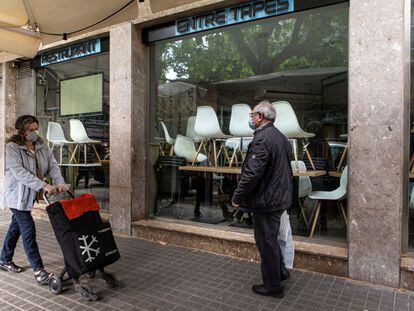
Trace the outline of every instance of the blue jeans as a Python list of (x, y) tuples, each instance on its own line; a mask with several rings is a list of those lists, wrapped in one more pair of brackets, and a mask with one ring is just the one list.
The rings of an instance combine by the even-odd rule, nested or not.
[(21, 234), (24, 249), (31, 266), (34, 271), (36, 271), (43, 268), (43, 263), (41, 258), (36, 240), (36, 231), (34, 222), (30, 211), (22, 211), (14, 209), (9, 209), (13, 212), (12, 220), (5, 238), (2, 249), (0, 259), (3, 263), (8, 263), (12, 261), (17, 242)]

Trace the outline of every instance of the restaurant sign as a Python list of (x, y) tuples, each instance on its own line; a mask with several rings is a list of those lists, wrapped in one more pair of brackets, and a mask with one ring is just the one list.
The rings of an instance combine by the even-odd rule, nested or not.
[(262, 0), (260, 1), (255, 1), (215, 11), (200, 15), (184, 18), (176, 21), (175, 26), (175, 35), (178, 36), (201, 31), (240, 23), (277, 15), (288, 13), (294, 11), (294, 0)]
[(41, 54), (41, 66), (45, 66), (70, 60), (99, 53), (101, 52), (101, 39), (95, 39), (89, 41), (83, 42), (67, 47), (55, 50)]

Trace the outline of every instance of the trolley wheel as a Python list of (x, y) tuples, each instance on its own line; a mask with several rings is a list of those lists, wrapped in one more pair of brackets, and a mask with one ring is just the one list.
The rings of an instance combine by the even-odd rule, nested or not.
[(119, 287), (119, 283), (117, 279), (110, 273), (103, 272), (102, 276), (106, 283), (108, 288), (117, 288)]
[(51, 278), (50, 277), (49, 284), (49, 289), (51, 293), (57, 295), (61, 294), (63, 287), (63, 283), (61, 279), (55, 276)]
[(84, 285), (78, 284), (76, 285), (75, 286), (75, 291), (81, 295), (85, 300), (90, 301), (96, 301), (98, 300), (98, 296), (94, 293), (93, 292), (89, 285)]

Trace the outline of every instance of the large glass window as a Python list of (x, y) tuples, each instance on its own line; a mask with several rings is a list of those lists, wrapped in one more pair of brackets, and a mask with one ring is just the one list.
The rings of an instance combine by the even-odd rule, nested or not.
[(413, 30), (414, 20), (414, 1), (412, 0), (411, 3), (411, 54), (410, 52), (411, 60), (411, 80), (410, 113), (410, 145), (409, 180), (409, 187), (408, 192), (409, 196), (408, 200), (409, 210), (408, 214), (409, 216), (409, 236), (408, 238), (409, 248), (412, 252), (414, 249), (414, 79), (413, 72), (414, 48), (414, 34)]
[(47, 138), (50, 147), (54, 148), (55, 156), (60, 164), (66, 182), (71, 184), (76, 196), (85, 193), (93, 193), (100, 203), (103, 209), (109, 209), (109, 79), (109, 52), (99, 54), (65, 62), (58, 63), (37, 69), (36, 89), (37, 103), (37, 113), (41, 123), (40, 130), (43, 137)]
[[(250, 214), (234, 211), (229, 201), (236, 186), (241, 166), (251, 134), (245, 133), (248, 111), (261, 100), (268, 100), (274, 104), (282, 119), (290, 126), (303, 129), (292, 133), (285, 132), (296, 152), (297, 158), (292, 153), (292, 161), (295, 173), (295, 202), (289, 211), (293, 231), (295, 235), (310, 236), (314, 224), (313, 237), (321, 237), (341, 241), (346, 240), (346, 191), (347, 175), (342, 173), (346, 166), (348, 81), (348, 5), (342, 4), (237, 25), (154, 43), (151, 47), (151, 63), (153, 67), (151, 79), (151, 141), (159, 145), (159, 153), (154, 172), (157, 183), (157, 202), (153, 212), (158, 217), (174, 218), (233, 227), (251, 228)], [(330, 191), (339, 187), (345, 191), (342, 195), (326, 201), (329, 197), (325, 192), (320, 199), (321, 204), (316, 213), (317, 195), (311, 191)], [(240, 112), (241, 118), (236, 120), (236, 112)], [(221, 132), (234, 137), (224, 138)], [(282, 122), (276, 123), (277, 127), (283, 128)]]

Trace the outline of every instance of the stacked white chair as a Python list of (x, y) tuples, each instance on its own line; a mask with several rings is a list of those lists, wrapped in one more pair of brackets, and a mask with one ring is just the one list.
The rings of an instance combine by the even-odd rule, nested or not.
[[(307, 139), (315, 136), (315, 134), (306, 132), (301, 128), (298, 121), (295, 113), (292, 107), (289, 102), (283, 101), (273, 102), (272, 104), (275, 109), (276, 113), (276, 118), (274, 124), (288, 139), (298, 139), (307, 140)], [(315, 167), (313, 161), (307, 148), (308, 143), (303, 143), (303, 147), (305, 152), (312, 167), (315, 171)], [(297, 148), (295, 148), (294, 153), (295, 160), (297, 165), (298, 160)], [(296, 171), (298, 167), (296, 164)], [(294, 145), (296, 146), (296, 142)]]
[[(301, 213), (307, 227), (309, 228), (309, 226), (307, 218), (304, 209), (304, 201), (307, 196), (312, 192), (312, 184), (311, 180), (309, 176), (299, 176), (299, 184), (298, 193), (299, 203), (301, 211)], [(299, 172), (306, 172), (307, 170), (305, 163), (302, 161), (298, 161), (299, 168)], [(295, 168), (296, 164), (295, 161), (291, 161), (292, 170), (293, 170), (297, 169)]]
[(173, 149), (175, 141), (175, 139), (171, 137), (165, 124), (163, 121), (159, 121), (163, 129), (163, 130), (165, 137), (167, 143), (171, 145), (170, 152), (170, 157), (173, 153)]
[(338, 206), (341, 214), (346, 225), (348, 224), (345, 208), (342, 201), (346, 198), (347, 194), (348, 172), (348, 166), (345, 166), (340, 179), (340, 186), (336, 189), (332, 191), (315, 191), (311, 192), (308, 196), (310, 199), (317, 200), (317, 202), (311, 216), (310, 221), (312, 221), (312, 215), (313, 217), (313, 223), (310, 235), (311, 238), (314, 233), (319, 216), (321, 205), (321, 201), (326, 200), (337, 201)]
[(62, 128), (60, 124), (56, 122), (48, 122), (48, 126), (46, 136), (47, 140), (51, 143), (51, 149), (53, 150), (55, 146), (58, 146), (60, 150), (59, 163), (60, 164), (62, 164), (63, 158), (63, 146), (66, 145), (74, 144), (76, 143), (72, 141), (68, 141), (65, 136)]
[(101, 144), (101, 141), (92, 139), (88, 136), (83, 124), (80, 120), (76, 119), (70, 119), (70, 136), (73, 141), (77, 144), (71, 158), (69, 162), (70, 163), (72, 162), (76, 153), (77, 149), (83, 146), (84, 150), (84, 164), (88, 164), (87, 161), (87, 145), (91, 145), (97, 158), (100, 164), (101, 159), (96, 149), (95, 144)]
[(205, 140), (212, 141), (213, 145), (214, 155), (214, 165), (217, 166), (217, 162), (220, 155), (222, 149), (223, 149), (227, 159), (228, 157), (227, 151), (222, 143), (220, 145), (219, 151), (217, 153), (216, 141), (224, 141), (222, 140), (232, 137), (223, 133), (220, 127), (216, 113), (211, 106), (200, 106), (197, 108), (197, 112), (194, 129), (197, 135), (203, 138), (201, 142), (197, 151), (197, 154), (194, 159), (192, 165), (194, 165), (196, 161), (197, 157), (203, 146), (206, 143)]
[(196, 162), (199, 163), (205, 161), (207, 158), (207, 156), (201, 153), (197, 153), (195, 146), (195, 145), (192, 139), (188, 137), (178, 134), (175, 141), (174, 148), (174, 153), (178, 156), (185, 157), (188, 162), (192, 162), (196, 157)]
[(195, 126), (196, 116), (191, 116), (188, 118), (186, 132), (186, 137), (190, 138), (192, 139), (194, 143), (198, 143), (202, 141), (202, 137), (196, 134), (195, 130)]
[(237, 164), (237, 153), (239, 149), (243, 154), (244, 145), (242, 144), (247, 145), (251, 141), (254, 131), (250, 128), (248, 124), (249, 120), (249, 113), (251, 112), (251, 108), (246, 104), (242, 103), (232, 105), (230, 122), (229, 129), (230, 133), (233, 137), (228, 139), (226, 142), (226, 147), (233, 146), (233, 152), (232, 156), (230, 160), (229, 167), (231, 167), (235, 159)]

